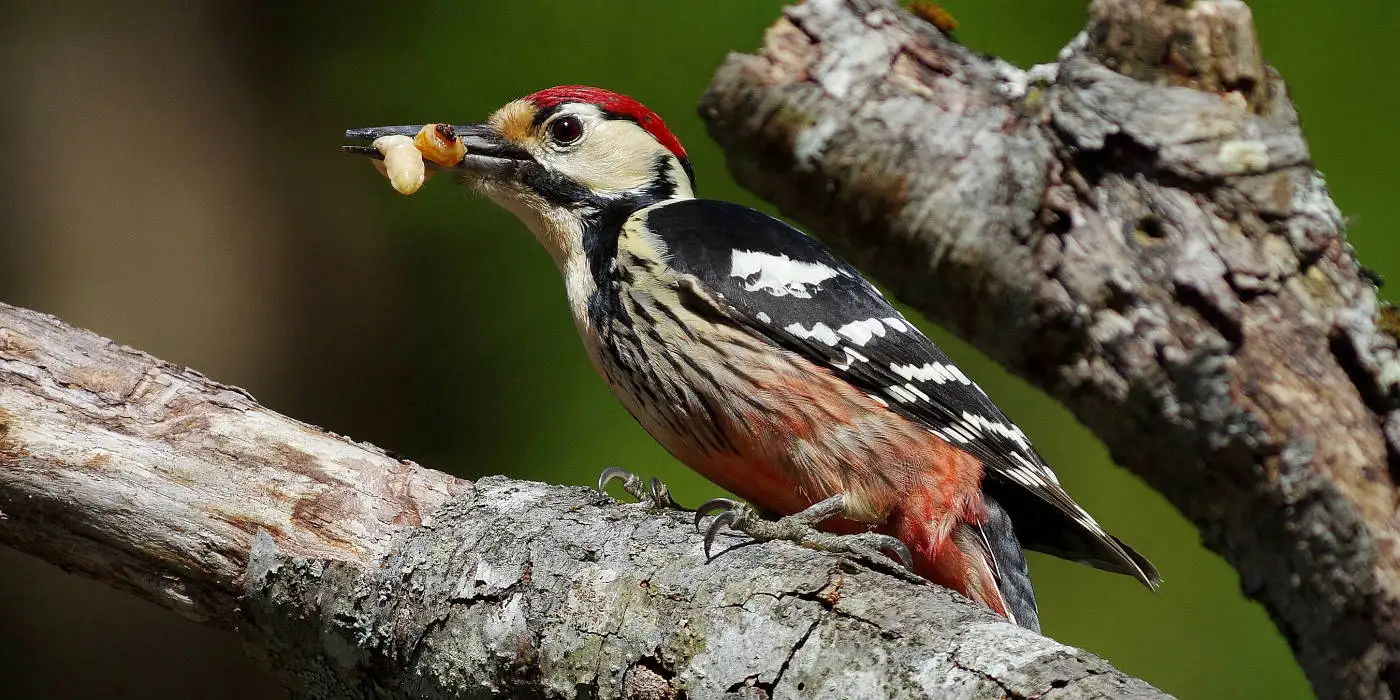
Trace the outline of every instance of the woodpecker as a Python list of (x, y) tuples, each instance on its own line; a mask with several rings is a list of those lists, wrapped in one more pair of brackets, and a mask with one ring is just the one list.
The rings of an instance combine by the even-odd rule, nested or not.
[[(1161, 578), (1148, 561), (1105, 530), (1069, 496), (1027, 438), (971, 379), (855, 269), (826, 247), (780, 220), (741, 205), (695, 198), (695, 177), (686, 151), (658, 115), (629, 97), (595, 87), (565, 86), (543, 90), (504, 105), (483, 123), (452, 127), (467, 149), (459, 162), (442, 168), (521, 219), (548, 252), (562, 276), (572, 316), (593, 365), (630, 413), (671, 455), (753, 506), (721, 499), (701, 507), (696, 520), (718, 509), (705, 545), (722, 526), (762, 538), (784, 537), (822, 548), (863, 553), (885, 550), (907, 560), (916, 574), (951, 588), (1022, 626), (1038, 630), (1038, 613), (1021, 546), (1135, 577), (1154, 590)], [(420, 132), (420, 125), (351, 129), (347, 141)], [(376, 148), (351, 144), (346, 150), (378, 157)], [(632, 477), (615, 469), (601, 478)], [(653, 479), (655, 498), (666, 496)]]

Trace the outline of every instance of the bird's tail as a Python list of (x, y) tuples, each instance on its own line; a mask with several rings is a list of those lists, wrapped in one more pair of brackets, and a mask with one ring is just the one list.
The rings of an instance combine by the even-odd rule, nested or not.
[(985, 518), (980, 523), (952, 517), (951, 530), (940, 529), (936, 524), (905, 520), (897, 536), (909, 545), (914, 556), (916, 573), (937, 583), (954, 589), (1022, 627), (1039, 632), (1038, 612), (1026, 562), (1008, 515), (995, 500), (985, 498)]

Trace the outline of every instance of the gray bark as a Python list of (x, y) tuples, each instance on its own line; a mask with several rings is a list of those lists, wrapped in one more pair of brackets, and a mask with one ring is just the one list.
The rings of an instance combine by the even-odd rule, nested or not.
[(968, 50), (893, 4), (876, 0), (812, 0), (786, 10), (756, 55), (732, 55), (719, 71), (700, 108), (739, 182), (775, 203), (908, 302), (1063, 402), (1106, 443), (1115, 459), (1157, 488), (1200, 528), (1205, 543), (1237, 567), (1245, 592), (1265, 605), (1321, 697), (1392, 698), (1400, 692), (1400, 547), (1395, 476), (1400, 467), (1400, 373), (1395, 310), (1378, 303), (1373, 285), (1344, 240), (1342, 219), (1314, 168), (1282, 79), (1263, 62), (1247, 6), (1236, 0), (1094, 0), (1088, 27), (1065, 48), (1058, 62), (1025, 71)]
[(243, 392), (37, 313), (0, 304), (0, 542), (135, 594), (196, 621), (231, 629), (302, 698), (448, 698), (512, 696), (664, 698), (751, 697), (1166, 697), (1093, 656), (1016, 627), (942, 588), (887, 575), (837, 557), (782, 543), (746, 546), (743, 539), (722, 538), (719, 555), (707, 564), (688, 515), (619, 504), (596, 491), (491, 478), (469, 483), (269, 411)]

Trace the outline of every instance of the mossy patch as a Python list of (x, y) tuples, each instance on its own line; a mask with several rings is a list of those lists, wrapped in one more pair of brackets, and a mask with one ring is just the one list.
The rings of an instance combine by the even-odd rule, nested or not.
[[(1377, 325), (1380, 330), (1400, 342), (1400, 309), (1389, 302), (1381, 301), (1379, 311), (1377, 317)], [(1, 438), (4, 433), (0, 433)]]
[(23, 454), (20, 444), (11, 436), (14, 432), (15, 416), (4, 409), (0, 409), (0, 463), (17, 458)]

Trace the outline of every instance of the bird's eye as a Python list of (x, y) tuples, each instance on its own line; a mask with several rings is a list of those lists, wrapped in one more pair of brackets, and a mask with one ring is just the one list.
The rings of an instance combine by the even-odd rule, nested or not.
[(583, 136), (583, 123), (575, 116), (564, 116), (552, 122), (549, 127), (549, 133), (553, 141), (561, 145), (569, 145), (578, 141)]

